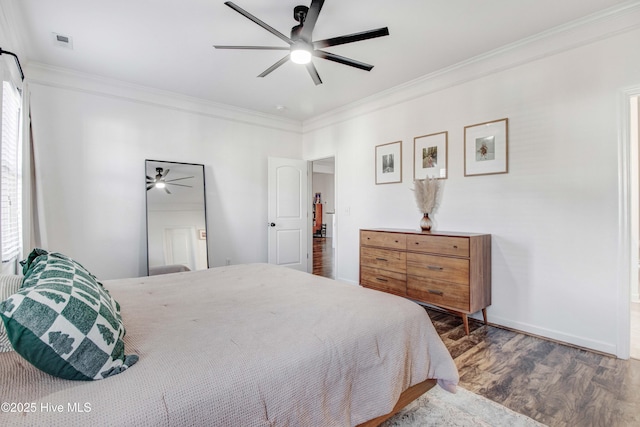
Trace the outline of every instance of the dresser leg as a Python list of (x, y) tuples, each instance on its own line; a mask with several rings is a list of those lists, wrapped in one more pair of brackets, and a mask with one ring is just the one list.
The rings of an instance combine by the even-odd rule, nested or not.
[(466, 335), (468, 335), (470, 334), (469, 329), (468, 319), (467, 314), (462, 313), (461, 315), (462, 317), (463, 322)]
[(486, 308), (483, 308), (482, 311), (484, 320), (484, 324), (486, 325), (488, 324), (487, 321), (487, 315)]

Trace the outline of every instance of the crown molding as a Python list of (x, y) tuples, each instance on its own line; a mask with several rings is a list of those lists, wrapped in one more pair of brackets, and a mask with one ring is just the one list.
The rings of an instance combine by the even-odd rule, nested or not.
[(640, 28), (640, 1), (633, 0), (523, 39), (434, 72), (307, 120), (303, 122), (303, 134), (353, 119), (378, 110), (387, 108), (492, 74), (599, 41)]
[(35, 62), (29, 62), (25, 68), (26, 82), (32, 85), (40, 85), (124, 100), (137, 103), (157, 106), (204, 116), (298, 134), (302, 133), (302, 122), (211, 101), (135, 84)]

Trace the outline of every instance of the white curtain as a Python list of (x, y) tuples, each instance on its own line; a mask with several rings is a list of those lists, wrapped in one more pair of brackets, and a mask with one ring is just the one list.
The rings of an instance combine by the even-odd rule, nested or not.
[(24, 123), (25, 135), (23, 147), (24, 158), (23, 201), (24, 223), (23, 228), (24, 232), (23, 259), (34, 248), (47, 248), (46, 235), (46, 231), (42, 198), (42, 190), (40, 170), (39, 166), (41, 161), (38, 155), (37, 143), (34, 137), (33, 127), (34, 119), (30, 106), (30, 97), (29, 86), (27, 82), (24, 92)]

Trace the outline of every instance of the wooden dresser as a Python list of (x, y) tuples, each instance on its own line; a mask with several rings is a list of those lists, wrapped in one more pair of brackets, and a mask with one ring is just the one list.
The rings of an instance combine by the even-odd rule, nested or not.
[(491, 235), (454, 232), (434, 232), (424, 233), (417, 230), (387, 229), (361, 229), (360, 234), (360, 285), (437, 306), (462, 316), (466, 333), (469, 334), (468, 315), (482, 310), (485, 325), (487, 321), (486, 309), (491, 303)]

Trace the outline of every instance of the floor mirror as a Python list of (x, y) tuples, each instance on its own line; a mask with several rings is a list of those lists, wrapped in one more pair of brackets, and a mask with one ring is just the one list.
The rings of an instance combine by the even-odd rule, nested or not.
[(145, 160), (146, 178), (147, 257), (148, 274), (153, 275), (195, 270), (207, 269), (209, 265), (208, 257), (204, 165), (154, 160)]

